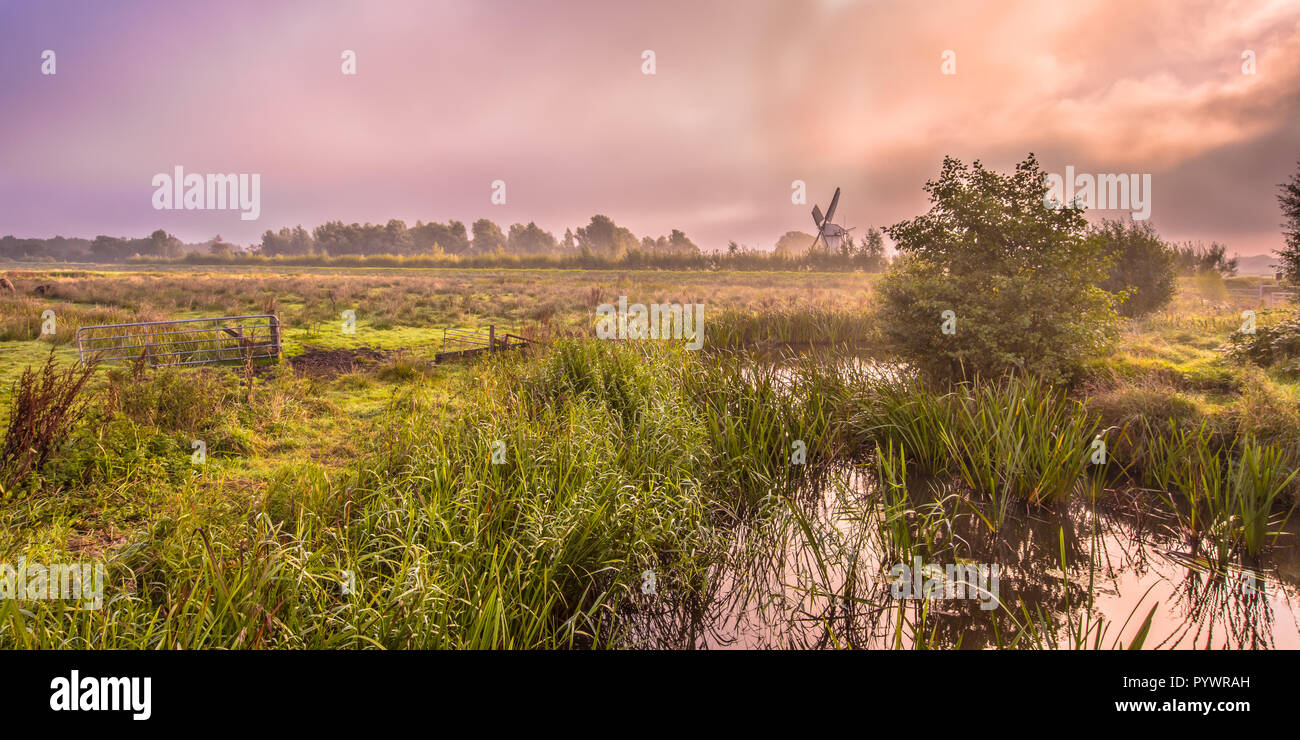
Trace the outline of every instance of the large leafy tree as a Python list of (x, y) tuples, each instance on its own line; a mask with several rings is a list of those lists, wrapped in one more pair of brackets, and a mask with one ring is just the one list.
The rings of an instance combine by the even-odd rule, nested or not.
[(1054, 382), (1073, 380), (1089, 359), (1102, 354), (1118, 332), (1115, 297), (1098, 286), (1108, 275), (1109, 260), (1098, 242), (1087, 238), (1087, 226), (1081, 210), (1047, 207), (1045, 175), (1032, 153), (1009, 176), (987, 169), (977, 160), (970, 167), (951, 157), (945, 158), (939, 178), (924, 185), (932, 204), (930, 212), (885, 229), (902, 254), (880, 282), (879, 323), (885, 336), (906, 361), (932, 375), (950, 378), (996, 375), (1011, 370), (1029, 371)]
[(1280, 185), (1278, 198), (1284, 219), (1282, 223), (1285, 246), (1277, 252), (1282, 261), (1281, 265), (1284, 279), (1294, 284), (1300, 284), (1300, 163), (1298, 163), (1298, 170), (1287, 183)]

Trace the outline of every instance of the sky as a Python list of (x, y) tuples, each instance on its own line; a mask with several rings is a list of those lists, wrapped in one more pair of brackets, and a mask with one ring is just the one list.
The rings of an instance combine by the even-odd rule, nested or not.
[[(142, 236), (160, 227), (191, 243), (220, 234), (229, 242), (255, 243), (266, 229), (323, 223), (492, 219), (502, 225), (533, 221), (559, 236), (602, 212), (642, 237), (682, 229), (703, 249), (722, 249), (731, 241), (768, 250), (785, 230), (814, 231), (810, 209), (843, 188), (837, 222), (861, 230), (909, 219), (929, 208), (922, 188), (948, 155), (1007, 171), (1032, 151), (1048, 172), (1151, 174), (1151, 222), (1168, 240), (1216, 240), (1247, 256), (1281, 247), (1276, 186), (1295, 173), (1300, 155), (1300, 3), (1296, 0), (937, 0), (671, 0), (639, 1), (349, 0), (195, 2), (0, 0), (0, 236)], [(257, 173), (261, 184), (260, 218), (242, 221), (237, 210), (154, 210), (152, 178), (179, 165), (194, 173)], [(806, 182), (807, 204), (791, 203), (794, 180)], [(343, 75), (343, 50), (355, 51), (356, 75)], [(45, 50), (55, 51), (55, 75), (41, 74)], [(505, 182), (505, 204), (491, 202), (496, 180)], [(654, 74), (645, 74), (644, 51), (654, 51)]]

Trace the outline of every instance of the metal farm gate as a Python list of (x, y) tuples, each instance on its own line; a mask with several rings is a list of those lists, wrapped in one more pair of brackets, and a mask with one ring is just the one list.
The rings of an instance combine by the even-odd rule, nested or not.
[(82, 363), (145, 360), (150, 367), (214, 364), (225, 362), (243, 362), (278, 357), (281, 350), (281, 335), (279, 318), (273, 315), (251, 315), (91, 326), (79, 328), (76, 334), (79, 356)]
[(436, 354), (436, 360), (441, 361), (462, 357), (467, 357), (482, 353), (492, 353), (524, 346), (531, 340), (509, 333), (498, 333), (495, 325), (490, 325), (487, 330), (443, 329), (443, 351)]

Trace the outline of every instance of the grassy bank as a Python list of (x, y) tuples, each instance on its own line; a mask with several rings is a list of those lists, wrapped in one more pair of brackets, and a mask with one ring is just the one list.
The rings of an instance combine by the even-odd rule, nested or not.
[[(1088, 453), (1102, 421), (1087, 404), (1023, 380), (937, 391), (896, 375), (841, 370), (835, 358), (811, 356), (789, 365), (754, 364), (744, 355), (691, 353), (669, 344), (563, 341), (536, 355), (499, 358), (453, 377), (408, 377), (348, 431), (357, 462), (340, 467), (310, 460), (349, 454), (302, 445), (263, 475), (265, 488), (239, 483), (251, 471), (234, 460), (271, 454), (285, 433), (342, 409), (310, 382), (279, 373), (245, 388), (233, 373), (172, 371), (132, 377), (127, 370), (104, 376), (98, 408), (39, 482), (14, 493), (4, 508), (5, 554), (58, 562), (98, 552), (109, 559), (108, 601), (101, 611), (80, 611), (49, 601), (23, 607), (6, 600), (0, 638), (7, 647), (580, 647), (621, 645), (629, 618), (642, 607), (647, 572), (665, 593), (703, 594), (737, 527), (756, 527), (800, 502), (801, 482), (829, 463), (877, 465), (899, 460), (886, 479), (910, 473), (949, 481), (995, 535), (1012, 509), (1057, 507), (1155, 481), (1148, 503), (1179, 512), (1190, 540), (1209, 552), (1258, 554), (1295, 497), (1293, 462), (1276, 447), (1258, 441), (1224, 449), (1196, 430), (1143, 427), (1144, 444), (1090, 467)], [(916, 512), (926, 494), (882, 488), (879, 504)], [(894, 537), (925, 541), (925, 521), (904, 515)], [(192, 465), (190, 440), (207, 439), (209, 463)], [(377, 384), (374, 375), (350, 383)]]
[[(68, 343), (41, 338), (23, 323), (48, 306), (73, 325), (108, 313), (133, 320), (257, 311), (274, 297), (288, 325), (288, 351), (384, 349), (329, 368), (287, 361), (249, 377), (239, 370), (98, 370), (90, 383), (88, 413), (41, 472), (9, 490), (0, 506), (0, 562), (107, 562), (106, 608), (84, 612), (61, 602), (0, 601), (0, 645), (10, 647), (613, 647), (645, 643), (645, 620), (725, 597), (739, 547), (770, 561), (778, 539), (802, 541), (822, 592), (876, 611), (892, 607), (861, 587), (880, 573), (843, 574), (851, 553), (815, 513), (844, 470), (867, 479), (835, 505), (878, 533), (871, 547), (889, 557), (977, 557), (970, 543), (989, 541), (1006, 554), (1030, 547), (1027, 520), (1127, 506), (1168, 522), (1172, 537), (1189, 553), (1219, 566), (1257, 563), (1291, 543), (1275, 538), (1297, 499), (1299, 405), (1293, 368), (1232, 362), (1219, 349), (1236, 329), (1241, 306), (1187, 286), (1171, 310), (1126, 325), (1117, 353), (1076, 389), (1056, 388), (1018, 377), (943, 388), (914, 378), (874, 345), (868, 277), (812, 275), (805, 281), (749, 274), (697, 283), (692, 275), (574, 273), (541, 285), (494, 273), (362, 276), (71, 273), (19, 276), (20, 297), (0, 298), (6, 394), (21, 368), (42, 363), (52, 344), (60, 363), (72, 359)], [(706, 303), (706, 352), (658, 342), (599, 342), (584, 338), (594, 305), (619, 297)], [(467, 365), (430, 365), (419, 343), (435, 341), (430, 325), (476, 325), (531, 322), (552, 344)], [(999, 611), (1003, 646), (1044, 646), (1049, 623), (1013, 597)], [(927, 644), (928, 620), (899, 620), (900, 645)], [(352, 304), (360, 307), (358, 335), (340, 335), (332, 317)], [(1063, 539), (1060, 561), (1088, 562), (1089, 551)], [(808, 614), (838, 641), (855, 628)], [(1091, 599), (1091, 586), (1066, 593), (1074, 607)], [(556, 310), (530, 320), (530, 308), (551, 302)], [(48, 282), (56, 288), (37, 298), (30, 289)], [(206, 459), (194, 462), (195, 441), (203, 441)], [(1261, 315), (1265, 326), (1290, 313)]]

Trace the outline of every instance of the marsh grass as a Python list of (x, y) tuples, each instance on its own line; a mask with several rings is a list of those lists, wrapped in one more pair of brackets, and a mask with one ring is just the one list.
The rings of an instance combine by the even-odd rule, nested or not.
[(956, 476), (976, 494), (992, 504), (986, 523), (994, 530), (999, 529), (1013, 501), (1036, 505), (1061, 505), (1080, 492), (1095, 494), (1097, 484), (1088, 468), (1089, 451), (1099, 432), (1099, 420), (1080, 403), (1034, 379), (1010, 376), (997, 382), (981, 381), (960, 384), (946, 391), (936, 391), (914, 376), (884, 379), (859, 396), (859, 406), (852, 414), (850, 423), (855, 439), (898, 447), (923, 475)]
[(955, 424), (954, 405), (949, 394), (932, 392), (916, 375), (904, 374), (868, 386), (858, 394), (850, 422), (855, 441), (861, 445), (884, 443), (897, 446), (923, 474), (940, 475), (948, 472), (950, 464), (949, 448), (942, 433)]
[[(99, 404), (49, 463), (42, 490), (0, 511), (0, 550), (65, 556), (84, 540), (109, 562), (108, 602), (101, 613), (76, 612), (57, 603), (0, 604), (0, 647), (535, 648), (622, 646), (646, 615), (727, 595), (717, 583), (741, 532), (775, 577), (785, 562), (764, 547), (812, 545), (809, 590), (825, 611), (796, 617), (838, 626), (879, 607), (858, 537), (870, 537), (888, 556), (967, 557), (975, 537), (1028, 548), (1018, 508), (1039, 515), (1131, 484), (1158, 491), (1199, 541), (1234, 552), (1263, 553), (1274, 543), (1295, 487), (1293, 451), (1280, 442), (1293, 416), (1292, 397), (1272, 382), (1253, 384), (1237, 369), (1225, 385), (1198, 345), (1184, 368), (1161, 368), (1158, 384), (1135, 365), (1107, 409), (1030, 379), (1002, 378), (942, 388), (924, 384), (904, 367), (850, 363), (845, 353), (870, 344), (873, 330), (864, 323), (865, 282), (853, 276), (752, 275), (715, 287), (689, 276), (567, 274), (542, 286), (528, 275), (441, 271), (425, 274), (226, 276), (62, 274), (49, 304), (171, 318), (180, 312), (239, 314), (279, 295), (290, 323), (315, 322), (322, 339), (342, 343), (333, 324), (341, 307), (362, 304), (361, 325), (386, 342), (416, 342), (436, 326), (536, 320), (551, 344), (456, 366), (424, 366), (413, 353), (330, 380), (297, 377), (286, 365), (242, 381), (234, 371), (116, 369), (96, 375)], [(573, 338), (590, 324), (590, 302), (628, 293), (641, 300), (701, 295), (709, 307), (706, 352), (691, 352), (672, 342), (600, 342)], [(998, 647), (1122, 646), (1086, 617), (1089, 596), (1077, 600), (1065, 585), (1076, 620), (1061, 627), (1057, 614), (1016, 611), (1021, 626)], [(943, 615), (925, 603), (896, 609), (894, 644), (943, 647)], [(874, 482), (826, 505), (821, 496), (844, 465), (867, 474)], [(1203, 421), (1208, 389), (1234, 395), (1242, 413)], [(1088, 464), (1089, 447), (1099, 433), (1113, 446), (1104, 470)], [(207, 438), (212, 461), (201, 470), (190, 465), (188, 444)], [(1166, 407), (1179, 413), (1176, 428), (1136, 423)], [(795, 347), (814, 351), (763, 357), (736, 348)], [(643, 572), (655, 572), (660, 598), (641, 593)], [(1261, 435), (1233, 445), (1246, 424), (1256, 424)]]
[[(870, 334), (869, 295), (875, 276), (855, 273), (828, 274), (747, 272), (737, 273), (674, 273), (631, 269), (620, 271), (475, 269), (389, 270), (359, 268), (348, 270), (277, 269), (250, 265), (239, 271), (199, 267), (112, 272), (35, 270), (11, 273), (19, 294), (0, 297), (0, 341), (39, 338), (42, 310), (55, 310), (60, 331), (52, 339), (57, 343), (70, 343), (77, 327), (96, 324), (263, 313), (273, 300), (282, 315), (290, 345), (300, 333), (315, 338), (336, 333), (341, 310), (356, 310), (359, 332), (419, 328), (432, 340), (438, 329), (490, 324), (546, 327), (546, 331), (576, 331), (591, 337), (595, 321), (593, 300), (612, 303), (625, 294), (632, 302), (702, 303), (705, 307), (708, 346), (727, 347), (768, 342), (829, 343), (859, 341)], [(50, 283), (56, 287), (43, 298), (29, 295), (35, 286)]]
[(1248, 437), (1240, 444), (1240, 453), (1235, 462), (1231, 482), (1237, 517), (1246, 551), (1253, 557), (1261, 552), (1270, 536), (1274, 542), (1295, 508), (1294, 503), (1282, 516), (1274, 517), (1274, 512), (1283, 493), (1299, 473), (1288, 466), (1288, 460), (1282, 451), (1276, 448), (1262, 445)]
[(876, 448), (875, 462), (876, 478), (881, 498), (878, 525), (886, 556), (897, 562), (908, 562), (916, 551), (917, 542), (913, 534), (912, 522), (917, 516), (908, 488), (906, 456), (902, 448), (896, 448), (891, 440), (884, 449)]
[(710, 347), (734, 348), (743, 347), (787, 346), (810, 348), (836, 345), (863, 348), (878, 344), (880, 339), (870, 312), (866, 307), (854, 308), (827, 303), (811, 305), (803, 303), (749, 308), (729, 308), (707, 316), (707, 338)]
[[(564, 342), (538, 361), (515, 358), (484, 364), (474, 411), (448, 426), (419, 391), (392, 401), (382, 426), (391, 430), (356, 469), (332, 479), (313, 467), (286, 470), (249, 515), (158, 517), (147, 536), (115, 557), (109, 568), (115, 596), (102, 612), (68, 613), (56, 605), (37, 604), (32, 616), (11, 613), (0, 639), (7, 644), (161, 647), (568, 647), (609, 645), (617, 639), (619, 619), (646, 570), (656, 571), (661, 589), (694, 589), (719, 546), (717, 524), (746, 510), (740, 491), (717, 483), (711, 463), (724, 458), (739, 427), (710, 429), (689, 402), (691, 390), (662, 358), (648, 363), (641, 347)], [(765, 481), (781, 474), (760, 461), (749, 472)], [(728, 404), (757, 398), (731, 387)], [(348, 572), (356, 590), (345, 596), (341, 590)], [(746, 475), (746, 469), (731, 465), (728, 474)]]
[(1086, 486), (1089, 448), (1097, 434), (1098, 421), (1083, 405), (1046, 386), (1036, 379), (1011, 377), (1001, 383), (964, 386), (958, 397), (954, 428), (941, 431), (962, 480), (994, 503), (993, 518), (987, 521), (996, 530), (1004, 520), (1010, 500), (1039, 505), (1062, 505)]
[(1204, 422), (1193, 428), (1170, 421), (1164, 428), (1148, 428), (1141, 467), (1143, 479), (1177, 515), (1194, 553), (1199, 552), (1206, 540), (1217, 562), (1225, 562), (1234, 553), (1243, 550), (1251, 556), (1257, 556), (1285, 523), (1294, 504), (1284, 513), (1279, 512), (1285, 494), (1297, 474), (1283, 450), (1247, 437), (1226, 445), (1215, 437)]

